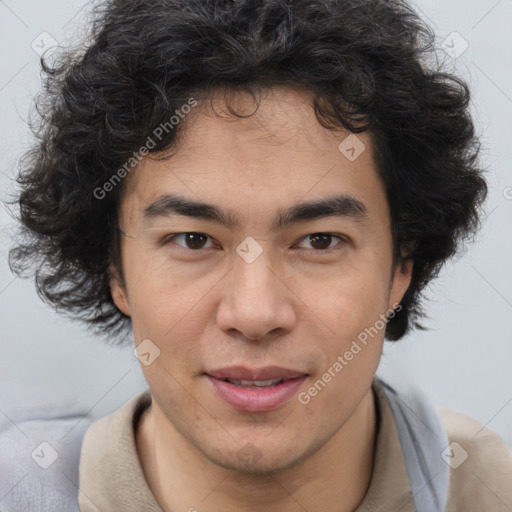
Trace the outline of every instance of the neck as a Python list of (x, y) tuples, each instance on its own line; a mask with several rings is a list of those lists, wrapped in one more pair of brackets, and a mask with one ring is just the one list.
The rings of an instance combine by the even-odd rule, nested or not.
[(337, 512), (349, 512), (357, 508), (367, 491), (372, 476), (377, 424), (373, 393), (371, 387), (350, 418), (327, 442), (308, 457), (289, 468), (264, 475), (256, 475), (231, 471), (216, 465), (191, 447), (188, 441), (169, 425), (169, 421), (154, 404), (146, 410), (140, 420), (136, 434), (136, 444), (148, 485), (164, 512), (185, 511), (235, 512), (241, 510), (249, 512), (295, 512), (301, 510), (330, 510)]

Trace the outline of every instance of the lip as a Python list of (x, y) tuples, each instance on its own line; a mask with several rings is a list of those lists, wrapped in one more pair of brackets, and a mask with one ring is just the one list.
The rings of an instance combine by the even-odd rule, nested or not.
[[(205, 374), (213, 389), (226, 403), (238, 410), (249, 412), (260, 412), (272, 410), (282, 405), (297, 392), (300, 387), (309, 376), (305, 373), (274, 366), (253, 370), (242, 367), (232, 367), (214, 371)], [(285, 379), (284, 382), (263, 388), (237, 386), (225, 381), (226, 378), (241, 380), (258, 380)]]
[(256, 369), (252, 369), (242, 366), (232, 366), (230, 367), (222, 368), (205, 372), (209, 376), (222, 380), (222, 379), (251, 380), (257, 381), (262, 380), (279, 379), (283, 379), (287, 380), (306, 375), (308, 373), (277, 366), (268, 366)]

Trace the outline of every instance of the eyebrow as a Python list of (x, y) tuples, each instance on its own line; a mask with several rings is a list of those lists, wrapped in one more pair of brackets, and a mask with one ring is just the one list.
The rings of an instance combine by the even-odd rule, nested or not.
[[(273, 230), (292, 224), (327, 217), (334, 217), (347, 218), (351, 220), (362, 220), (368, 216), (368, 208), (359, 200), (352, 196), (343, 194), (314, 201), (310, 201), (296, 204), (284, 210), (279, 210), (271, 228)], [(223, 210), (214, 205), (202, 202), (190, 200), (184, 197), (170, 194), (164, 194), (145, 208), (143, 214), (144, 220), (162, 216), (178, 215), (201, 219), (220, 223), (230, 229), (236, 228), (239, 224), (237, 217), (232, 212)]]

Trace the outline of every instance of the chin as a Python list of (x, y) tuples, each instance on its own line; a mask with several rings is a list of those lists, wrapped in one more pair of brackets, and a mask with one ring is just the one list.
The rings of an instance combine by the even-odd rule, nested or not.
[(304, 446), (289, 447), (285, 452), (276, 453), (275, 447), (266, 447), (261, 450), (256, 447), (253, 443), (249, 441), (236, 451), (230, 453), (231, 447), (227, 447), (221, 451), (217, 451), (213, 453), (203, 453), (211, 462), (223, 468), (240, 474), (244, 474), (254, 476), (268, 476), (290, 468), (301, 462), (306, 456), (303, 452)]

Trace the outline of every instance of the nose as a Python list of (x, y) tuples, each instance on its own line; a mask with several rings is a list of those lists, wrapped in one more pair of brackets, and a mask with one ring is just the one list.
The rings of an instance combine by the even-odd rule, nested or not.
[(222, 289), (222, 296), (217, 310), (216, 319), (218, 327), (228, 334), (241, 333), (246, 338), (254, 341), (267, 339), (272, 335), (283, 334), (292, 330), (297, 318), (294, 302), (294, 294), (287, 285), (283, 276), (271, 267), (271, 261), (264, 251), (254, 262), (248, 263), (241, 258), (235, 258), (233, 269), (225, 276)]

